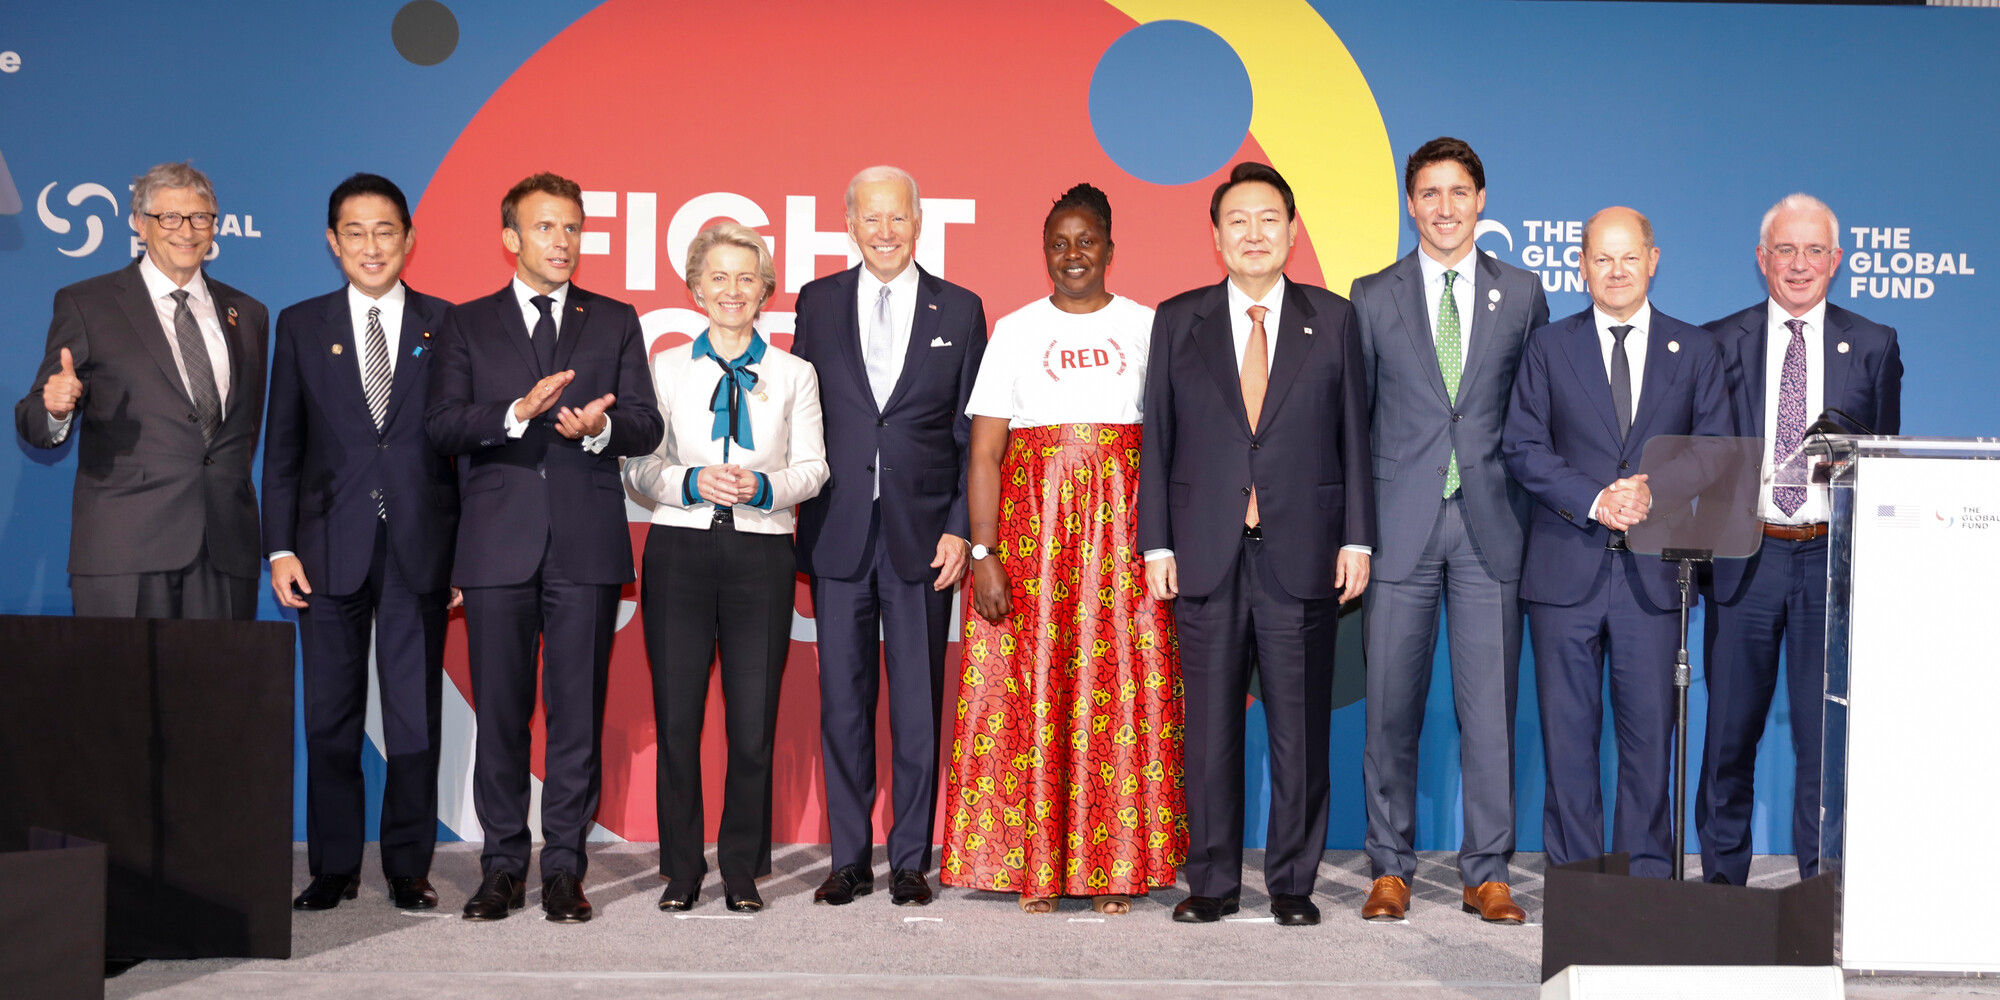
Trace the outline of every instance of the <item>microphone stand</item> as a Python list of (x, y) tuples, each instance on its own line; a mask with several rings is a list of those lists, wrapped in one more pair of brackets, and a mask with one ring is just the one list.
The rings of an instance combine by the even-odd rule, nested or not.
[(1713, 549), (1667, 548), (1661, 551), (1662, 560), (1678, 562), (1678, 583), (1680, 599), (1680, 640), (1674, 674), (1675, 700), (1675, 737), (1673, 745), (1674, 795), (1674, 880), (1684, 881), (1686, 873), (1686, 812), (1689, 709), (1688, 705), (1691, 673), (1688, 637), (1696, 563), (1713, 563)]

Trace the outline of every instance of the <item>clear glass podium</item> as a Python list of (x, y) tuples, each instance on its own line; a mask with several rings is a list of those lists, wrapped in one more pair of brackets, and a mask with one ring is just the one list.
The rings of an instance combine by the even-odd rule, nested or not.
[(2000, 646), (1992, 638), (2000, 609), (2000, 440), (1833, 436), (1816, 445), (1815, 480), (1828, 483), (1831, 508), (1821, 833), (1822, 870), (1838, 870), (1842, 887), (1840, 959), (1845, 969), (2000, 973), (2000, 910), (1984, 897), (1987, 853), (2000, 845)]

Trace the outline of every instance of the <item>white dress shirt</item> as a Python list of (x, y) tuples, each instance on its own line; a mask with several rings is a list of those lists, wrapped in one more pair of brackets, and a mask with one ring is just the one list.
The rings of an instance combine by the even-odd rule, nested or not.
[(1425, 291), (1425, 301), (1434, 342), (1438, 336), (1442, 297), (1446, 288), (1444, 276), (1448, 271), (1456, 273), (1457, 277), (1453, 279), (1452, 292), (1460, 322), (1459, 359), (1461, 372), (1469, 346), (1472, 311), (1478, 300), (1474, 290), (1477, 270), (1474, 255), (1479, 251), (1472, 249), (1456, 264), (1448, 266), (1420, 251), (1417, 255)]
[[(1773, 300), (1767, 303), (1767, 327), (1762, 434), (1769, 450), (1767, 460), (1775, 470), (1778, 461), (1787, 457), (1777, 449), (1777, 419), (1785, 357), (1793, 334), (1784, 322), (1794, 318)], [(1822, 300), (1798, 318), (1806, 323), (1802, 331), (1806, 360), (1806, 385), (1805, 418), (1809, 424), (1824, 408), (1824, 326), (1826, 303)], [(1773, 484), (1767, 483), (1761, 488), (1758, 506), (1760, 519), (1771, 523), (1793, 525), (1826, 522), (1829, 516), (1825, 485), (1807, 485), (1805, 502), (1794, 514), (1786, 515), (1773, 501)]]
[[(890, 347), (888, 361), (888, 374), (891, 387), (899, 380), (912, 332), (919, 281), (919, 271), (913, 260), (895, 277), (885, 283), (864, 266), (860, 268), (857, 289), (858, 346), (866, 368), (869, 340), (873, 332), (875, 305), (881, 289), (889, 288)], [(879, 499), (880, 468), (882, 464), (878, 451), (874, 465), (873, 499)]]
[(399, 281), (378, 299), (369, 296), (350, 283), (347, 289), (354, 347), (355, 363), (365, 386), (367, 366), (367, 313), (370, 308), (380, 308), (379, 320), (384, 334), (390, 370), (392, 377), (398, 364), (402, 318), (406, 297), (405, 286)]
[[(523, 316), (523, 320), (531, 340), (541, 315), (539, 309), (531, 300), (539, 294), (516, 275), (511, 284)], [(550, 311), (553, 323), (559, 335), (565, 318), (564, 308), (570, 284), (566, 282), (548, 294), (553, 301)], [(525, 434), (530, 423), (517, 418), (514, 404), (505, 411), (503, 423), (506, 435), (517, 440)], [(601, 453), (608, 443), (612, 429), (608, 417), (602, 432), (581, 439), (581, 447), (594, 454)], [(515, 406), (522, 401), (517, 398)]]
[[(1628, 325), (1633, 328), (1627, 333), (1624, 342), (1631, 382), (1631, 416), (1635, 421), (1640, 408), (1640, 401), (1651, 314), (1650, 301), (1646, 300), (1631, 318), (1621, 323), (1594, 305), (1592, 311), (1600, 345), (1601, 357), (1608, 387), (1612, 361), (1612, 355), (1616, 342), (1609, 328), (1615, 325)], [(1606, 490), (1601, 490), (1592, 503), (1588, 519), (1595, 521)]]
[[(1261, 305), (1268, 310), (1261, 323), (1265, 327), (1268, 373), (1275, 359), (1287, 280), (1281, 275), (1278, 281), (1262, 298), (1254, 300), (1231, 279), (1225, 282), (1235, 355), (1240, 375), (1249, 339), (1252, 323), (1248, 311), (1252, 305)], [(1143, 561), (1150, 562), (1175, 556), (1173, 549), (1151, 549), (1143, 552)], [(1352, 551), (1372, 556), (1372, 546), (1349, 544), (1342, 546), (1342, 551)]]
[(723, 373), (711, 359), (694, 357), (692, 342), (659, 353), (650, 367), (666, 432), (654, 453), (627, 459), (622, 472), (626, 485), (655, 504), (651, 523), (708, 530), (712, 527), (714, 504), (704, 500), (687, 503), (687, 478), (702, 466), (728, 464), (765, 475), (770, 491), (768, 511), (740, 503), (731, 509), (735, 531), (790, 535), (794, 529), (794, 506), (816, 495), (828, 477), (816, 372), (810, 363), (767, 343), (763, 360), (747, 367), (759, 377), (755, 388), (742, 397), (740, 414), (749, 421), (755, 448), (729, 447), (714, 437), (715, 414), (709, 403)]
[[(197, 272), (184, 288), (188, 293), (188, 306), (198, 325), (206, 347), (221, 408), (219, 417), (226, 417), (231, 403), (230, 390), (232, 382), (228, 348), (214, 302), (201, 272)], [(147, 254), (140, 259), (139, 272), (160, 321), (162, 330), (181, 378), (183, 390), (192, 399), (192, 389), (188, 386), (186, 361), (183, 357), (175, 322), (177, 304), (171, 293), (183, 289), (157, 267)], [(66, 437), (74, 416), (73, 412), (64, 418), (47, 417), (54, 444), (60, 444)]]

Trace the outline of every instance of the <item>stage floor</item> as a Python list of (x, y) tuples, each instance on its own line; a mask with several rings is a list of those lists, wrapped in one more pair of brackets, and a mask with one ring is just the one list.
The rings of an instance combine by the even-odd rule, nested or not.
[[(527, 908), (501, 923), (475, 924), (458, 919), (458, 909), (478, 884), (478, 844), (441, 845), (432, 874), (443, 904), (426, 915), (409, 915), (389, 907), (372, 844), (360, 897), (330, 912), (295, 914), (292, 960), (146, 961), (107, 982), (106, 997), (422, 1000), (474, 996), (486, 998), (803, 997), (840, 993), (911, 1000), (1096, 995), (1165, 998), (1337, 997), (1358, 1000), (1525, 1000), (1538, 996), (1543, 857), (1518, 855), (1512, 885), (1531, 922), (1517, 927), (1489, 925), (1460, 910), (1459, 885), (1449, 854), (1425, 854), (1408, 921), (1383, 925), (1358, 918), (1368, 885), (1366, 858), (1358, 851), (1328, 851), (1316, 900), (1326, 917), (1317, 928), (1281, 928), (1270, 922), (1266, 896), (1246, 885), (1241, 914), (1216, 926), (1173, 925), (1168, 913), (1185, 892), (1175, 888), (1136, 900), (1130, 915), (1099, 918), (1080, 900), (1066, 900), (1054, 915), (1022, 915), (1013, 896), (948, 889), (929, 907), (900, 908), (886, 899), (886, 864), (877, 853), (878, 893), (841, 908), (812, 906), (811, 891), (827, 872), (825, 846), (780, 845), (771, 877), (759, 884), (768, 909), (750, 918), (727, 912), (713, 871), (696, 908), (680, 918), (658, 911), (657, 853), (652, 844), (594, 846), (586, 888), (597, 918), (581, 926), (543, 921), (534, 888)], [(1848, 979), (1848, 995), (1873, 999), (2000, 995), (1994, 979)], [(1790, 856), (1757, 858), (1752, 884), (1776, 887), (1796, 879)], [(1261, 889), (1261, 851), (1247, 857), (1248, 881)], [(294, 853), (298, 887), (307, 881), (304, 844)]]

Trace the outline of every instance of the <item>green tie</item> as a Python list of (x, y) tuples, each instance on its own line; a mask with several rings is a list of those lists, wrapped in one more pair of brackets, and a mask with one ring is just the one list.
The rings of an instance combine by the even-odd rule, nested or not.
[[(1455, 406), (1461, 372), (1461, 343), (1460, 318), (1453, 291), (1454, 271), (1448, 270), (1444, 272), (1445, 288), (1438, 308), (1438, 328), (1436, 340), (1440, 368), (1449, 399)], [(1454, 450), (1448, 461), (1443, 495), (1448, 498), (1460, 488), (1460, 477)]]

